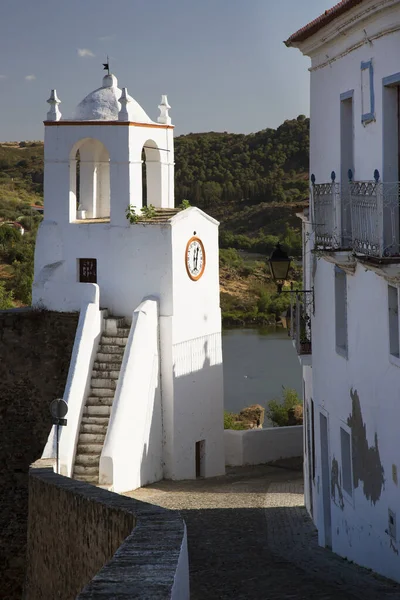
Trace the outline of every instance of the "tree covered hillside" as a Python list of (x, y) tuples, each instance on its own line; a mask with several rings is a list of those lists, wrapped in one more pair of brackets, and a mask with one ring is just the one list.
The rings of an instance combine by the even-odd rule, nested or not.
[[(295, 214), (308, 198), (308, 166), (309, 120), (301, 114), (297, 119), (285, 121), (278, 129), (267, 129), (251, 134), (207, 133), (183, 135), (175, 138), (175, 192), (176, 206), (186, 199), (220, 221), (220, 247), (268, 254), (279, 239), (292, 255), (301, 255), (300, 223)], [(33, 251), (37, 228), (42, 217), (30, 208), (30, 204), (41, 204), (43, 200), (43, 142), (0, 143), (0, 307), (15, 303), (29, 303), (33, 266)], [(237, 282), (249, 268), (239, 268), (237, 256), (229, 252), (221, 263), (221, 284), (232, 282), (232, 294), (237, 289)], [(25, 236), (15, 236), (15, 221), (25, 228)], [(14, 232), (6, 223), (14, 223)], [(264, 276), (260, 270), (262, 286)]]
[(232, 247), (245, 250), (269, 253), (278, 240), (284, 242), (292, 254), (301, 254), (300, 222), (295, 215), (297, 209), (308, 200), (309, 120), (301, 114), (297, 119), (285, 121), (278, 129), (267, 129), (250, 135), (221, 133), (190, 134), (176, 138), (175, 145), (176, 169), (175, 192), (177, 205), (185, 198), (220, 221), (220, 245), (224, 248)]
[(221, 133), (190, 134), (176, 138), (175, 145), (176, 175), (176, 197), (178, 202), (185, 198), (190, 198), (193, 204), (205, 209), (213, 208), (217, 205), (244, 202), (249, 205), (265, 202), (278, 202), (282, 203), (303, 200), (307, 190), (308, 182), (304, 176), (307, 172), (309, 159), (309, 120), (301, 115), (295, 120), (285, 121), (277, 130), (267, 129), (250, 135)]

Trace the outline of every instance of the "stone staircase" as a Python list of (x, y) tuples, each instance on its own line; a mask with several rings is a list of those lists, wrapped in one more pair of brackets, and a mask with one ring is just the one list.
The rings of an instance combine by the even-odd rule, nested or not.
[(125, 349), (130, 329), (124, 318), (107, 317), (92, 371), (91, 388), (87, 398), (81, 421), (73, 474), (72, 478), (98, 485), (99, 481), (99, 462), (108, 426), (113, 401)]

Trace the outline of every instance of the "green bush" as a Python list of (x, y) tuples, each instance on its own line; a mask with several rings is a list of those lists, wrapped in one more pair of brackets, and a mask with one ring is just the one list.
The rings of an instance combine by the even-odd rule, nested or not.
[(22, 262), (14, 261), (13, 266), (13, 273), (14, 277), (13, 282), (13, 288), (16, 298), (26, 305), (30, 306), (32, 298), (31, 294), (33, 281), (33, 261)]
[(237, 420), (237, 415), (233, 413), (226, 411), (224, 411), (224, 429), (237, 430), (245, 430), (246, 428), (244, 424), (245, 423), (235, 421)]
[(270, 294), (266, 291), (262, 290), (259, 297), (257, 301), (257, 309), (259, 313), (269, 313), (269, 311), (271, 303), (271, 298)]
[(283, 385), (282, 398), (269, 401), (267, 405), (267, 416), (271, 421), (274, 427), (275, 426), (281, 427), (289, 425), (289, 410), (294, 408), (298, 405), (302, 405), (302, 402), (295, 390), (290, 388), (285, 388)]
[(4, 252), (9, 246), (11, 246), (20, 240), (21, 236), (20, 232), (15, 229), (15, 228), (8, 225), (2, 225), (0, 228), (0, 246)]
[(7, 291), (4, 283), (0, 281), (0, 310), (6, 310), (12, 308), (13, 308), (14, 304), (13, 303), (13, 292), (11, 291)]
[(243, 260), (240, 256), (238, 252), (233, 248), (229, 248), (227, 249), (220, 249), (219, 253), (220, 261), (220, 265), (236, 269), (240, 269), (243, 268), (244, 264)]

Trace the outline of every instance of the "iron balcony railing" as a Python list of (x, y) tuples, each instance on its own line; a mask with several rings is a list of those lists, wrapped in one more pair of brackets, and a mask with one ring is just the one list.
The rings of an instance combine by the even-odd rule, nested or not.
[(290, 316), (290, 334), (295, 343), (296, 349), (299, 355), (311, 354), (312, 350), (311, 329), (311, 315), (313, 308), (313, 291), (300, 291), (292, 296), (294, 296), (291, 301)]
[(400, 186), (399, 182), (389, 183), (379, 181), (379, 174), (376, 170), (374, 180), (354, 182), (350, 183), (351, 215), (353, 228), (352, 245), (353, 249), (356, 253), (379, 258), (400, 256), (400, 239), (399, 216)]
[(352, 181), (352, 171), (349, 171), (349, 181), (343, 184), (336, 183), (334, 171), (329, 183), (316, 184), (312, 175), (311, 197), (316, 249), (350, 249), (359, 254), (378, 258), (400, 256), (400, 182), (389, 183), (380, 181), (379, 171), (375, 170), (374, 179), (367, 181)]
[(313, 211), (313, 219), (315, 235), (315, 243), (318, 248), (332, 249), (349, 248), (351, 245), (351, 219), (349, 186), (347, 183), (341, 184), (335, 181), (336, 175), (332, 172), (330, 182), (317, 184), (313, 175), (312, 178), (311, 195)]

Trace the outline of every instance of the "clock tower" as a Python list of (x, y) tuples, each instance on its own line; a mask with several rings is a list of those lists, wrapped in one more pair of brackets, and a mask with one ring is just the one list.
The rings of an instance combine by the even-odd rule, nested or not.
[[(79, 434), (92, 395), (91, 385), (105, 385), (106, 377), (101, 368), (106, 369), (115, 339), (115, 324), (124, 321), (127, 333), (120, 368), (107, 369), (114, 379), (115, 394), (110, 405), (109, 419), (98, 460), (99, 482), (119, 492), (165, 478), (180, 479), (215, 476), (224, 473), (223, 419), (223, 387), (218, 256), (218, 222), (197, 208), (175, 209), (174, 192), (174, 151), (173, 132), (167, 96), (162, 96), (157, 121), (153, 121), (125, 88), (119, 89), (116, 76), (109, 74), (104, 77), (102, 86), (84, 98), (71, 118), (62, 118), (56, 91), (52, 90), (45, 128), (44, 219), (38, 231), (32, 305), (58, 311), (81, 311), (76, 343), (77, 357), (81, 343), (91, 344), (90, 352), (82, 353), (80, 364), (71, 364), (68, 388), (64, 397), (70, 397), (68, 433), (64, 432), (65, 473), (71, 475), (80, 445)], [(127, 220), (128, 207), (134, 207), (135, 217)], [(155, 346), (145, 340), (156, 339)], [(147, 202), (148, 210), (140, 211)]]

